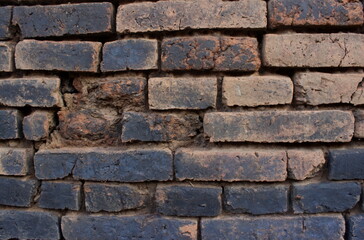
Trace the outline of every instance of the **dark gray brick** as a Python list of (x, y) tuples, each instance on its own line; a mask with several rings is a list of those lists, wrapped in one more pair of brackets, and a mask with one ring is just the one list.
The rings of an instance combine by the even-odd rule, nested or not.
[(165, 240), (177, 239), (180, 240), (197, 240), (197, 220), (165, 218), (150, 215), (130, 216), (103, 216), (67, 215), (62, 218), (62, 228), (63, 236), (67, 239), (87, 240), (94, 239), (100, 240), (104, 239), (123, 240), (129, 239), (148, 240), (152, 239)]
[(196, 216), (217, 216), (221, 211), (221, 197), (222, 191), (221, 187), (212, 187), (202, 186), (204, 187), (176, 185), (174, 186), (158, 186), (156, 192), (156, 197), (157, 211), (162, 214), (166, 215), (179, 216), (190, 216), (188, 217)]
[(22, 137), (23, 136), (22, 131), (22, 116), (20, 112), (20, 111), (14, 109), (12, 110), (0, 110), (0, 139), (17, 139)]
[(43, 181), (41, 186), (41, 190), (40, 197), (38, 201), (38, 206), (42, 208), (59, 209), (79, 210), (81, 203), (81, 182), (53, 182)]
[(11, 210), (2, 210), (0, 213), (0, 239), (39, 239), (56, 240), (60, 239), (59, 222), (59, 218), (56, 214), (44, 212), (29, 211)]
[(52, 112), (38, 110), (34, 112), (33, 112), (29, 115), (23, 118), (23, 129), (24, 137), (28, 140), (37, 141), (44, 140), (48, 137), (50, 132), (55, 126), (56, 125), (54, 115)]
[(288, 208), (288, 197), (289, 185), (244, 185), (242, 186), (229, 186), (225, 187), (224, 192), (224, 206), (227, 211), (233, 213), (250, 213), (256, 215), (262, 214), (281, 213), (287, 212)]
[(345, 180), (360, 179), (364, 179), (364, 149), (343, 149), (341, 150), (330, 150), (329, 155), (329, 179), (334, 180)]
[(13, 71), (14, 66), (13, 65), (14, 45), (14, 44), (9, 42), (0, 42), (0, 72), (9, 72)]
[(37, 190), (38, 183), (37, 180), (22, 178), (10, 178), (0, 177), (0, 204), (3, 205), (11, 206), (26, 207), (30, 207)]
[(134, 186), (126, 184), (122, 185), (116, 184), (109, 184), (89, 183), (84, 184), (84, 190), (86, 210), (90, 212), (97, 212), (101, 211), (114, 212), (131, 209), (142, 208), (145, 206), (147, 198), (147, 192), (139, 189)]
[(112, 32), (113, 23), (113, 4), (105, 2), (103, 3), (68, 4), (60, 5), (38, 6), (24, 6), (14, 7), (13, 20), (12, 19), (13, 24), (19, 26), (21, 33), (24, 38), (45, 37), (53, 36), (76, 35)]
[(0, 7), (0, 39), (7, 39), (11, 37), (11, 33), (10, 29), (11, 21), (12, 9), (14, 9), (10, 6), (5, 6), (7, 7)]
[(364, 238), (364, 214), (355, 214), (357, 215), (353, 215), (349, 216), (348, 221), (348, 240), (363, 240)]
[(0, 175), (7, 175), (22, 176), (26, 175), (30, 172), (34, 151), (32, 148), (0, 148)]

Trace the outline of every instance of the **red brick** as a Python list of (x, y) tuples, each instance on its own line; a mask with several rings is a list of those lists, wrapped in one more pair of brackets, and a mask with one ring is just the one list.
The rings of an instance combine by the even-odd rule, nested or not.
[(320, 171), (326, 162), (324, 154), (322, 150), (310, 149), (304, 150), (287, 150), (288, 162), (288, 172), (289, 178), (296, 180), (302, 180), (313, 177)]

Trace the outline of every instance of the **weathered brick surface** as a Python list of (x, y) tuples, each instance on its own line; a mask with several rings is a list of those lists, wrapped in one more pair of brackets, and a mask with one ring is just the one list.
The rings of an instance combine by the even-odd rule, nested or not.
[(265, 28), (267, 24), (266, 13), (266, 4), (260, 0), (230, 1), (221, 1), (217, 0), (201, 1), (194, 0), (192, 1), (172, 1), (150, 2), (135, 3), (122, 5), (118, 8), (117, 23), (117, 31), (122, 33), (135, 32), (174, 31), (188, 29), (260, 29)]
[(140, 190), (136, 187), (132, 185), (124, 184), (124, 185), (96, 183), (86, 183), (84, 186), (84, 190), (86, 211), (93, 212), (107, 211), (108, 212), (117, 212), (125, 210), (142, 208), (146, 206), (148, 194), (145, 190)]
[(343, 180), (360, 179), (364, 179), (364, 163), (363, 159), (364, 155), (364, 149), (357, 148), (357, 149), (330, 150), (329, 155), (329, 179), (334, 180)]
[(133, 70), (143, 70), (158, 69), (158, 44), (157, 40), (149, 39), (127, 39), (125, 40), (119, 40), (111, 42), (105, 43), (103, 49), (103, 60), (101, 64), (101, 71), (106, 72), (120, 71)]
[(8, 148), (10, 147), (2, 148), (4, 147), (0, 148), (0, 175), (5, 175), (22, 176), (26, 175), (30, 172), (31, 168), (31, 165), (33, 157), (33, 152), (34, 152), (32, 148)]
[(288, 240), (292, 239), (309, 240), (313, 239), (318, 240), (323, 240), (332, 239), (343, 240), (345, 232), (345, 222), (343, 216), (338, 214), (338, 215), (297, 216), (265, 217), (223, 217), (212, 219), (202, 219), (201, 226), (202, 236), (202, 240), (236, 239), (252, 240), (257, 239), (261, 239)]
[(161, 48), (162, 52), (161, 60), (162, 64), (162, 70), (168, 71), (179, 70), (201, 70), (224, 71), (255, 71), (259, 69), (260, 63), (257, 39), (248, 37), (229, 37), (201, 36), (196, 37), (185, 37), (165, 38), (162, 42)]
[(218, 187), (204, 186), (202, 187), (186, 185), (168, 185), (166, 186), (158, 186), (156, 192), (156, 197), (157, 211), (162, 214), (166, 215), (195, 217), (200, 216), (217, 216), (221, 211), (221, 200), (222, 188)]
[(0, 110), (0, 138), (1, 140), (6, 139), (17, 139), (23, 136), (22, 131), (22, 116), (20, 112), (20, 111), (13, 109), (10, 109), (6, 110)]
[(153, 142), (151, 141), (160, 142), (165, 142), (175, 140), (188, 140), (196, 135), (198, 130), (201, 126), (198, 114), (187, 114), (185, 115), (171, 114), (147, 113), (127, 112), (123, 114), (122, 140), (125, 142), (136, 141)]
[(263, 214), (282, 213), (287, 212), (288, 208), (288, 197), (289, 185), (239, 185), (235, 186), (228, 186), (224, 188), (224, 207), (228, 212), (233, 213), (250, 213), (256, 215)]
[(268, 105), (287, 104), (291, 103), (293, 95), (293, 85), (291, 79), (288, 77), (280, 76), (276, 76), (260, 76), (238, 77), (224, 77), (223, 82), (223, 98), (228, 106), (244, 106), (253, 107), (261, 105)]
[(364, 138), (364, 111), (360, 109), (359, 109), (354, 112), (355, 120), (355, 124), (354, 137), (359, 138)]
[(62, 42), (50, 41), (24, 40), (16, 44), (15, 55), (16, 69), (29, 70), (45, 70), (50, 71), (54, 70), (63, 71), (88, 72), (98, 72), (99, 58), (102, 44), (98, 42), (76, 41), (66, 41)]
[(294, 75), (295, 92), (295, 99), (298, 103), (302, 103), (310, 105), (330, 104), (337, 103), (350, 103), (356, 105), (364, 104), (364, 98), (362, 94), (364, 90), (361, 84), (364, 78), (364, 73), (333, 73), (335, 74), (316, 72), (301, 72)]
[(175, 163), (176, 179), (181, 180), (212, 181), (241, 181), (262, 182), (285, 181), (287, 176), (287, 172), (286, 168), (287, 162), (286, 152), (279, 150), (268, 150), (270, 151), (258, 150), (230, 149), (214, 149), (210, 150), (196, 149), (179, 149), (175, 155)]
[(62, 218), (62, 231), (65, 239), (76, 239), (80, 240), (99, 239), (140, 239), (142, 240), (151, 239), (170, 240), (168, 239), (191, 240), (197, 240), (197, 220), (166, 218), (148, 215), (132, 216), (97, 216), (67, 215)]
[(310, 67), (314, 68), (323, 67), (364, 67), (364, 60), (362, 53), (364, 50), (364, 34), (344, 33), (320, 34), (302, 34), (298, 33), (296, 34), (265, 34), (263, 41), (263, 62), (265, 66), (274, 67)]
[(326, 162), (324, 154), (322, 150), (314, 149), (307, 149), (303, 150), (287, 150), (288, 163), (287, 167), (289, 179), (302, 180), (313, 177), (320, 171)]
[(9, 72), (13, 71), (14, 65), (13, 67), (13, 62), (14, 48), (14, 44), (9, 42), (0, 42), (0, 72)]
[(61, 82), (58, 77), (26, 77), (24, 78), (16, 78), (2, 79), (0, 82), (0, 104), (7, 106), (18, 107), (28, 106), (37, 107), (61, 107), (63, 103), (60, 91), (60, 86)]
[(357, 214), (349, 216), (348, 221), (348, 239), (351, 240), (359, 240), (364, 239), (364, 215), (362, 214)]
[(232, 113), (222, 112), (206, 113), (204, 119), (204, 129), (211, 142), (241, 142), (245, 141), (252, 142), (349, 142), (353, 136), (354, 128), (354, 118), (352, 113), (345, 111), (328, 110), (326, 111), (275, 111), (253, 112), (246, 112)]
[(4, 7), (0, 7), (0, 39), (7, 39), (11, 37), (11, 33), (10, 29), (12, 12), (13, 8), (11, 6), (8, 6)]
[(361, 187), (359, 183), (351, 182), (325, 182), (321, 183), (297, 183), (293, 184), (292, 193), (293, 211), (296, 213), (309, 213), (332, 212), (343, 212), (352, 208), (357, 204), (360, 198), (361, 192)]
[(43, 181), (41, 186), (41, 190), (40, 197), (38, 201), (38, 206), (42, 208), (59, 209), (79, 210), (81, 205), (81, 182), (65, 182), (67, 181), (57, 182)]
[(204, 109), (216, 106), (217, 88), (217, 79), (213, 77), (199, 77), (195, 78), (187, 77), (178, 78), (166, 77), (161, 78), (151, 78), (148, 82), (148, 96), (149, 108), (157, 110), (180, 109)]
[(24, 136), (27, 140), (31, 140), (36, 141), (44, 140), (48, 137), (50, 132), (55, 126), (56, 125), (54, 115), (52, 112), (38, 110), (23, 118), (23, 130)]
[(0, 213), (0, 239), (39, 239), (56, 240), (60, 239), (59, 220), (58, 215), (51, 213), (37, 211), (9, 210), (2, 210)]
[(37, 187), (38, 183), (37, 180), (22, 178), (18, 178), (0, 177), (0, 205), (14, 206), (23, 207), (30, 207), (34, 197), (37, 191)]
[(36, 6), (23, 6), (15, 7), (12, 20), (13, 24), (19, 26), (22, 36), (26, 38), (56, 36), (89, 34), (111, 32), (113, 27), (113, 4), (105, 2), (103, 3), (66, 4), (62, 5)]
[(290, 26), (357, 26), (363, 24), (364, 20), (362, 3), (358, 0), (348, 1), (326, 0), (307, 0), (303, 1), (299, 0), (271, 0), (268, 2), (269, 22), (270, 27), (277, 28), (275, 27)]

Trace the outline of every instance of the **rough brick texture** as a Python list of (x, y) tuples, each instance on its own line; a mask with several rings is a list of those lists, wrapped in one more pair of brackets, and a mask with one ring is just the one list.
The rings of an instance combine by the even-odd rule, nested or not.
[(13, 65), (14, 45), (12, 43), (8, 42), (0, 42), (0, 72), (9, 72), (13, 71), (14, 66)]
[(23, 130), (24, 136), (27, 140), (31, 140), (36, 141), (45, 140), (49, 135), (50, 131), (54, 128), (56, 124), (55, 122), (54, 115), (52, 112), (44, 111), (39, 110), (34, 112), (27, 116), (23, 118)]
[(348, 233), (348, 239), (351, 240), (359, 240), (364, 238), (364, 215), (362, 214), (357, 214), (349, 217), (348, 222), (348, 228), (349, 226)]
[(10, 27), (11, 23), (12, 9), (14, 9), (10, 6), (6, 6), (8, 7), (0, 7), (0, 40), (7, 39), (11, 37), (11, 32)]
[(22, 131), (22, 116), (20, 112), (20, 111), (13, 109), (14, 110), (7, 109), (9, 110), (0, 110), (0, 140), (7, 139), (15, 139), (19, 138), (23, 136)]
[(30, 172), (32, 163), (33, 157), (34, 152), (32, 148), (11, 148), (8, 147), (4, 148), (0, 148), (0, 175), (5, 175), (24, 176), (28, 174)]
[(296, 180), (302, 180), (313, 177), (321, 170), (326, 162), (323, 150), (313, 149), (311, 150), (305, 149), (303, 150), (288, 150), (287, 153), (288, 163), (287, 167), (288, 173), (289, 178)]
[(37, 191), (37, 187), (38, 183), (36, 180), (20, 178), (16, 178), (0, 177), (0, 205), (14, 206), (25, 207), (30, 207), (34, 197)]
[(331, 150), (329, 154), (329, 179), (334, 180), (343, 180), (360, 179), (364, 179), (364, 163), (363, 159), (364, 153), (364, 149), (356, 148), (353, 149)]
[(355, 126), (354, 137), (359, 138), (363, 138), (364, 136), (364, 111), (359, 109), (354, 112), (355, 118)]

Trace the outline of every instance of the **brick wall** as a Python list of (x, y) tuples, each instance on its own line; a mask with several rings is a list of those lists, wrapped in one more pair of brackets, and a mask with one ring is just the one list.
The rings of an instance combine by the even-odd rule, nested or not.
[(112, 0), (99, 1), (74, 0), (2, 0), (0, 4), (0, 239), (91, 240), (125, 240), (144, 239), (167, 240), (212, 240), (216, 239), (273, 240), (364, 240), (364, 146), (361, 139), (364, 135), (364, 29), (363, 2), (359, 0), (167, 0), (154, 1)]

